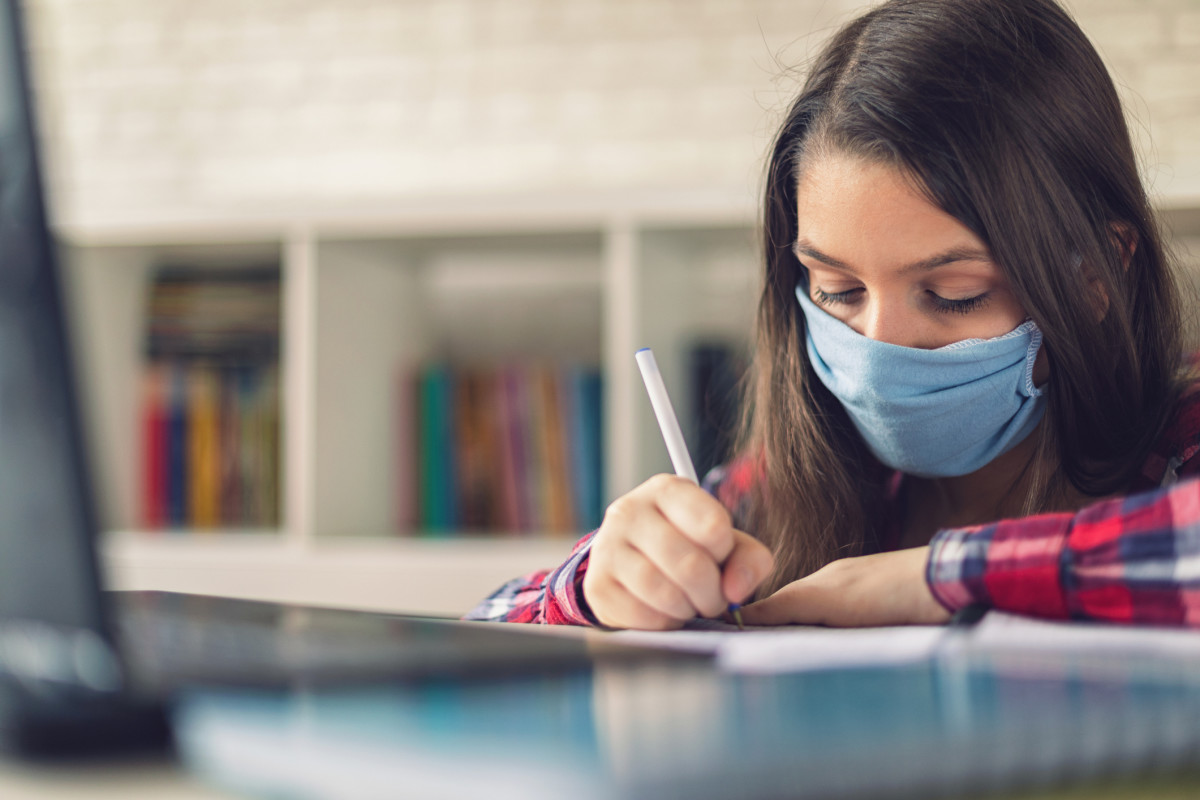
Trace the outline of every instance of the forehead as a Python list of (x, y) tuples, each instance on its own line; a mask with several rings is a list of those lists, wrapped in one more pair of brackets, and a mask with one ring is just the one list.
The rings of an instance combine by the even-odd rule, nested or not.
[(797, 178), (797, 239), (848, 263), (863, 261), (873, 264), (912, 262), (950, 248), (984, 248), (983, 242), (961, 222), (934, 204), (909, 175), (889, 165), (835, 152), (826, 152), (806, 160)]

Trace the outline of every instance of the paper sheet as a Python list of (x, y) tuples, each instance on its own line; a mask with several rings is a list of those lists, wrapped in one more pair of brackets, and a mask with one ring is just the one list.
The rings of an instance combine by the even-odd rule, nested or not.
[(697, 653), (709, 653), (715, 656), (719, 667), (728, 671), (764, 673), (835, 667), (909, 663), (929, 657), (946, 631), (943, 626), (918, 626), (854, 629), (841, 629), (809, 626), (754, 627), (741, 632), (736, 626), (717, 621), (695, 620), (682, 630), (661, 632), (627, 630), (612, 632), (608, 636), (627, 644), (659, 647)]
[(1126, 653), (1173, 658), (1200, 659), (1200, 631), (1193, 629), (1078, 622), (1047, 621), (993, 611), (988, 613), (970, 633), (970, 648), (978, 652), (1014, 651), (1057, 653), (1075, 653), (1096, 655)]
[(849, 629), (816, 628), (733, 637), (729, 637), (717, 651), (717, 665), (726, 671), (748, 673), (767, 673), (861, 666), (899, 665), (920, 662), (933, 656), (948, 630), (941, 626), (902, 626), (903, 627)]
[(846, 629), (800, 626), (739, 630), (734, 626), (719, 621), (697, 620), (678, 632), (620, 631), (606, 634), (625, 643), (712, 654), (721, 670), (759, 674), (845, 667), (903, 665), (949, 655), (981, 656), (1023, 666), (1067, 658), (1101, 663), (1118, 657), (1154, 659), (1158, 662), (1200, 663), (1200, 631), (1184, 629), (1071, 622), (1054, 622), (991, 611), (975, 627), (916, 626)]

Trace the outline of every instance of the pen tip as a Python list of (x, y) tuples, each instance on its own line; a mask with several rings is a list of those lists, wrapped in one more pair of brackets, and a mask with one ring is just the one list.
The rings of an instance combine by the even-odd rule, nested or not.
[(728, 612), (733, 618), (739, 630), (744, 630), (744, 626), (740, 609), (742, 608), (740, 604), (731, 602), (728, 606)]

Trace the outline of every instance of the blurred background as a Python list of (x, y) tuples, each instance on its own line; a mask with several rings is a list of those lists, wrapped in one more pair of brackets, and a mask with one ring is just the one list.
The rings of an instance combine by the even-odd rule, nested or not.
[[(28, 0), (26, 10), (52, 217), (66, 263), (111, 580), (119, 587), (172, 589), (332, 605), (459, 614), (509, 576), (558, 563), (614, 497), (670, 466), (632, 358), (638, 346), (654, 347), (700, 471), (720, 461), (751, 329), (757, 273), (754, 227), (763, 153), (808, 59), (833, 30), (870, 4), (845, 0), (135, 0)], [(1200, 5), (1193, 0), (1073, 0), (1069, 5), (1108, 63), (1123, 95), (1149, 186), (1169, 228), (1184, 278), (1193, 284), (1200, 244)]]

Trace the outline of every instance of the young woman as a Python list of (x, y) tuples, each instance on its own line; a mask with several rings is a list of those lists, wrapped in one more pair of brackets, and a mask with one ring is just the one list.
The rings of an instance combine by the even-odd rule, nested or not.
[(563, 566), (510, 582), (472, 612), (468, 618), (667, 629), (746, 600), (746, 623), (860, 625), (940, 622), (971, 602), (1044, 617), (1200, 626), (1200, 480), (1200, 392), (1189, 376), (1180, 338), (1180, 307), (1153, 212), (1141, 185), (1120, 103), (1102, 61), (1074, 21), (1052, 0), (891, 0), (847, 25), (823, 48), (780, 130), (771, 153), (763, 209), (764, 286), (759, 306), (755, 374), (738, 459), (709, 476), (703, 489), (673, 476), (656, 476), (611, 504), (599, 529), (583, 538)]

